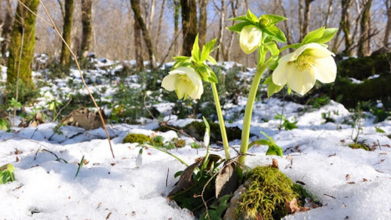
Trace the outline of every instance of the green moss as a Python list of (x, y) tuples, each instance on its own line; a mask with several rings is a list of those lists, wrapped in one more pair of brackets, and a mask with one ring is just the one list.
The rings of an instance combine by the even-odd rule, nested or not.
[(371, 151), (370, 150), (369, 146), (364, 143), (352, 143), (348, 145), (350, 148), (355, 149), (362, 149), (367, 151)]
[(294, 198), (299, 196), (292, 189), (293, 185), (292, 181), (284, 174), (277, 169), (272, 167), (262, 167), (258, 166), (249, 172), (247, 176), (248, 181), (250, 181), (249, 186), (244, 194), (240, 198), (239, 206), (236, 211), (237, 217), (241, 216), (242, 214), (246, 214), (246, 219), (257, 219), (257, 215), (261, 215), (264, 220), (275, 219), (280, 219), (289, 213), (285, 204), (286, 201), (290, 201)]
[(127, 136), (123, 139), (123, 143), (137, 143), (141, 144), (151, 142), (151, 138), (149, 136), (142, 134), (127, 134)]

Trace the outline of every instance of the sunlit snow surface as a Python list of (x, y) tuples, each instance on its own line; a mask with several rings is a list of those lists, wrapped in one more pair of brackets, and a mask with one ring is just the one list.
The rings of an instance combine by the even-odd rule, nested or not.
[[(14, 164), (16, 181), (0, 186), (0, 219), (170, 219), (177, 220), (194, 218), (190, 212), (181, 209), (171, 202), (166, 197), (177, 180), (173, 177), (176, 172), (186, 167), (170, 156), (152, 148), (144, 149), (141, 167), (136, 167), (136, 161), (140, 148), (134, 144), (121, 144), (127, 133), (136, 133), (161, 135), (167, 140), (177, 136), (176, 132), (156, 133), (151, 131), (159, 125), (156, 121), (146, 121), (146, 125), (108, 125), (115, 158), (112, 157), (104, 129), (88, 131), (75, 127), (61, 127), (61, 134), (52, 134), (56, 123), (47, 123), (34, 128), (16, 129), (11, 133), (0, 131), (0, 166), (9, 163)], [(391, 140), (386, 136), (391, 134), (391, 121), (373, 124), (370, 116), (360, 121), (362, 132), (358, 139), (376, 147), (375, 151), (354, 150), (347, 147), (356, 133), (346, 121), (351, 119), (352, 114), (341, 105), (333, 102), (317, 110), (304, 112), (305, 106), (272, 98), (255, 104), (251, 132), (256, 135), (251, 139), (263, 138), (261, 131), (272, 137), (284, 151), (284, 158), (278, 158), (280, 170), (285, 173), (294, 181), (305, 183), (305, 187), (320, 200), (323, 206), (306, 212), (298, 213), (285, 217), (290, 220), (307, 219), (323, 220), (338, 219), (385, 219), (391, 219)], [(262, 146), (250, 148), (246, 164), (252, 167), (271, 163), (271, 156), (264, 156), (267, 148)], [(206, 153), (204, 149), (196, 150), (190, 148), (191, 138), (184, 138), (187, 144), (185, 148), (170, 151), (189, 164)], [(283, 113), (290, 121), (297, 120), (299, 128), (289, 131), (279, 130), (280, 121), (273, 118), (278, 113)], [(169, 125), (182, 126), (193, 120), (177, 120), (176, 116), (165, 115)], [(231, 115), (244, 108), (245, 99), (241, 99), (238, 106), (232, 106), (224, 111), (224, 115)], [(329, 113), (336, 123), (325, 123), (320, 113)], [(83, 155), (87, 162), (75, 179), (78, 164)], [(163, 111), (170, 111), (172, 104), (160, 104), (156, 106)], [(242, 126), (242, 115), (237, 119), (226, 126)], [(220, 146), (212, 145), (214, 154), (225, 155)], [(230, 142), (231, 147), (239, 149), (240, 139)], [(376, 127), (381, 128), (386, 134), (376, 132)], [(237, 152), (231, 148), (231, 156), (235, 156)]]

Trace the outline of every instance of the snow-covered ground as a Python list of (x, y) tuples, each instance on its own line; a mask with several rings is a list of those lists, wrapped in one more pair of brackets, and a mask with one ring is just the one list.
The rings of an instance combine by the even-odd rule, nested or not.
[[(61, 134), (53, 134), (53, 129), (58, 123), (49, 123), (23, 129), (14, 128), (11, 134), (0, 130), (0, 166), (9, 163), (14, 164), (16, 181), (0, 186), (0, 219), (163, 219), (194, 219), (191, 213), (178, 207), (166, 197), (177, 180), (173, 177), (176, 172), (186, 167), (171, 156), (152, 148), (144, 149), (141, 167), (136, 167), (136, 161), (140, 148), (137, 144), (121, 143), (127, 133), (136, 133), (162, 135), (166, 141), (178, 136), (176, 132), (170, 131), (163, 133), (153, 131), (158, 125), (158, 121), (148, 121), (143, 125), (130, 125), (126, 124), (108, 125), (115, 158), (112, 158), (107, 138), (103, 129), (87, 131), (76, 127), (61, 127)], [(374, 150), (368, 151), (351, 149), (347, 145), (352, 143), (357, 131), (346, 122), (352, 121), (352, 113), (345, 109), (340, 103), (333, 102), (319, 109), (303, 113), (304, 105), (273, 99), (255, 103), (251, 132), (261, 138), (260, 130), (272, 137), (285, 153), (283, 158), (275, 157), (279, 163), (279, 169), (294, 181), (299, 181), (305, 184), (305, 188), (319, 199), (323, 206), (306, 212), (296, 213), (284, 219), (314, 219), (319, 220), (344, 219), (365, 220), (369, 219), (384, 220), (391, 219), (391, 139), (386, 136), (391, 134), (391, 120), (373, 124), (373, 117), (369, 116), (362, 119), (358, 126), (362, 128), (358, 140), (366, 143)], [(169, 151), (190, 164), (198, 157), (205, 155), (205, 149), (191, 149), (192, 138), (180, 137), (186, 140), (187, 147)], [(250, 167), (271, 163), (271, 156), (265, 156), (266, 146), (250, 148), (246, 163)], [(298, 129), (287, 131), (283, 129), (279, 131), (280, 120), (273, 119), (275, 115), (282, 112), (290, 121), (297, 120)], [(321, 113), (329, 113), (336, 123), (325, 123)], [(225, 155), (220, 146), (212, 145), (214, 154)], [(186, 124), (192, 120), (174, 120), (172, 116), (169, 123)], [(76, 177), (78, 165), (83, 156), (86, 162)], [(226, 125), (241, 127), (242, 118)], [(231, 147), (239, 149), (240, 139), (230, 142)], [(233, 106), (232, 109), (244, 107), (243, 99), (238, 106)], [(173, 108), (169, 104), (158, 107), (164, 109)], [(385, 133), (376, 132), (376, 128), (383, 129)], [(231, 148), (231, 155), (235, 156), (237, 152)], [(224, 114), (230, 114), (229, 108)]]

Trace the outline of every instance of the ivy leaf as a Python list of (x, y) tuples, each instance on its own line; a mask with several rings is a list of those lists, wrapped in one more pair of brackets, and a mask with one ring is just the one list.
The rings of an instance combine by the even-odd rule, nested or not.
[(301, 44), (302, 45), (309, 44), (307, 43), (315, 42), (320, 38), (322, 37), (325, 31), (325, 27), (320, 27), (322, 28), (317, 29), (313, 31), (312, 31), (305, 36)]

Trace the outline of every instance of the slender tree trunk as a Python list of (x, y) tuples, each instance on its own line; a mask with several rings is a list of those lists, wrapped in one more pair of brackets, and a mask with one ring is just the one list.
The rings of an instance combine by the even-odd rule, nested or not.
[[(134, 15), (134, 46), (135, 50), (136, 66), (139, 70), (144, 71), (145, 67), (144, 66), (144, 62), (142, 54), (142, 39), (141, 35), (142, 31), (138, 21), (135, 12)], [(134, 3), (131, 3), (132, 5), (132, 9), (134, 6), (137, 10), (140, 10), (140, 0), (134, 0)]]
[(197, 35), (197, 8), (196, 1), (194, 0), (181, 0), (182, 14), (182, 26), (183, 38), (182, 51), (182, 55), (186, 56), (190, 56), (193, 44)]
[(302, 37), (304, 38), (305, 35), (309, 33), (309, 22), (310, 18), (311, 4), (314, 0), (305, 0), (304, 16), (303, 23), (303, 30)]
[(2, 28), (2, 32), (0, 36), (4, 38), (5, 40), (1, 42), (1, 54), (3, 59), (3, 63), (1, 63), (5, 65), (7, 63), (8, 59), (6, 55), (7, 52), (10, 44), (11, 35), (13, 22), (12, 9), (10, 0), (7, 0), (7, 6), (5, 10), (5, 15), (4, 22)]
[(81, 56), (86, 57), (89, 51), (91, 42), (92, 34), (92, 0), (82, 0), (82, 32), (81, 51), (82, 51)]
[[(288, 23), (288, 20), (284, 20), (285, 31), (287, 40), (287, 43), (288, 45), (292, 44), (292, 40), (291, 38), (290, 31)], [(286, 17), (287, 17), (285, 9), (281, 0), (279, 0), (279, 7), (281, 8), (283, 16)]]
[(360, 21), (360, 29), (361, 33), (359, 41), (357, 56), (359, 57), (363, 57), (369, 55), (370, 51), (370, 11), (372, 3), (372, 0), (367, 0), (364, 5), (362, 10), (362, 15)]
[(351, 27), (349, 16), (349, 9), (351, 5), (352, 1), (353, 0), (343, 0), (341, 1), (342, 5), (342, 11), (341, 15), (340, 28), (344, 33), (345, 48), (343, 52), (343, 54), (347, 56), (351, 56), (352, 55), (352, 51), (351, 49), (353, 44), (353, 40), (351, 35), (350, 32), (350, 25)]
[(332, 13), (333, 9), (333, 0), (329, 0), (329, 3), (327, 12), (325, 22), (325, 27), (329, 27), (328, 26), (330, 20), (330, 17)]
[(303, 11), (304, 13), (303, 4), (303, 0), (299, 0), (299, 16), (298, 20), (299, 24), (299, 41), (300, 41), (304, 38), (304, 34), (303, 17)]
[(150, 10), (150, 14), (149, 21), (147, 25), (147, 30), (151, 31), (153, 27), (153, 23), (154, 17), (155, 12), (156, 0), (152, 0)]
[[(174, 35), (176, 36), (178, 35), (179, 27), (178, 29), (179, 23), (179, 17), (181, 5), (180, 6), (179, 0), (174, 0)], [(177, 55), (179, 50), (178, 49), (178, 42), (179, 41), (175, 40), (174, 45), (174, 52), (175, 56)]]
[(199, 21), (198, 30), (199, 28), (199, 41), (200, 45), (204, 45), (206, 43), (207, 25), (207, 12), (206, 8), (208, 1), (206, 0), (200, 0)]
[(389, 47), (390, 43), (391, 25), (391, 0), (385, 0), (385, 4), (387, 9), (387, 23), (385, 31), (385, 33), (383, 41), (383, 46), (387, 48)]
[(224, 27), (225, 16), (226, 12), (225, 5), (225, 0), (221, 0), (221, 4), (220, 15), (221, 13), (220, 19), (220, 23), (218, 39), (217, 38), (218, 44), (221, 46), (217, 49), (216, 54), (216, 61), (219, 61), (220, 59), (220, 50), (223, 58), (224, 57), (224, 53), (223, 49), (224, 45), (223, 43), (224, 33), (225, 28)]
[(153, 47), (150, 36), (143, 19), (141, 16), (140, 9), (139, 7), (135, 7), (137, 6), (136, 1), (139, 1), (137, 0), (130, 0), (132, 9), (135, 15), (135, 19), (136, 19), (142, 31), (143, 38), (146, 45), (149, 57), (151, 68), (155, 68), (156, 64), (155, 57), (153, 49)]
[[(20, 79), (22, 82), (24, 87), (28, 89), (34, 89), (34, 84), (32, 81), (32, 64), (34, 56), (35, 38), (35, 30), (36, 16), (29, 11), (20, 3), (18, 3), (15, 15), (15, 20), (13, 24), (11, 35), (11, 41), (9, 49), (9, 54), (7, 74), (7, 85), (15, 85), (17, 82), (18, 74)], [(39, 0), (21, 0), (30, 10), (36, 13), (39, 4)]]
[[(224, 59), (226, 61), (230, 61), (231, 59), (231, 54), (232, 46), (234, 42), (234, 34), (233, 32), (229, 32), (229, 37), (227, 49), (226, 48)], [(237, 13), (239, 5), (239, 1), (237, 0), (230, 0), (231, 7), (232, 13), (232, 17), (237, 17)], [(235, 21), (232, 21), (232, 27), (235, 23)]]
[(66, 43), (65, 45), (64, 41), (62, 44), (61, 53), (61, 64), (64, 66), (68, 65), (70, 60), (70, 51), (67, 47), (66, 44), (70, 45), (71, 47), (71, 36), (72, 26), (73, 16), (74, 4), (74, 0), (65, 0), (65, 13), (63, 29), (63, 37)]
[(165, 1), (167, 0), (163, 0), (163, 1), (159, 17), (158, 26), (157, 35), (156, 33), (155, 42), (156, 42), (155, 44), (156, 52), (158, 49), (156, 48), (159, 48), (159, 43), (161, 36), (160, 38), (161, 32), (161, 26), (163, 18), (164, 11), (165, 7)]

